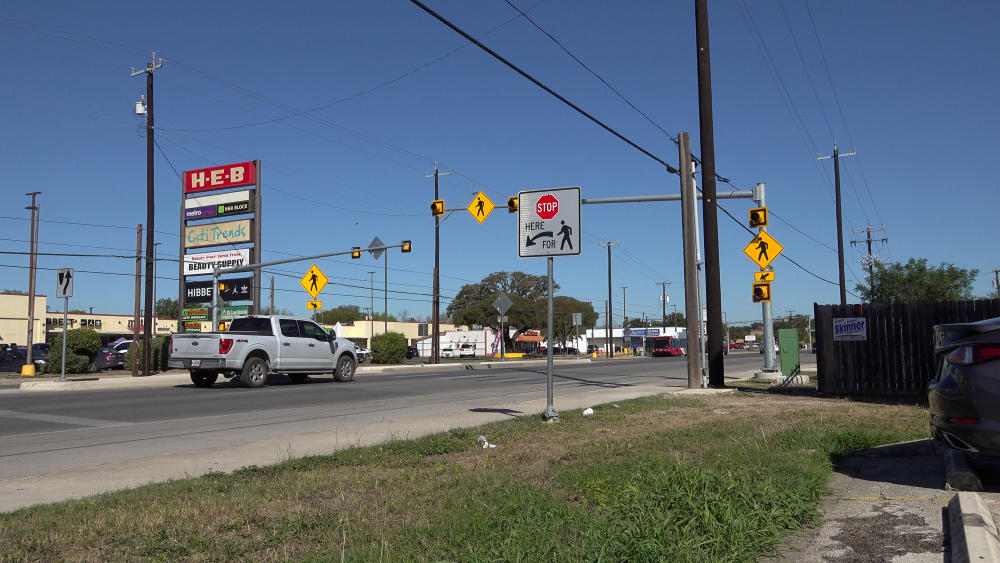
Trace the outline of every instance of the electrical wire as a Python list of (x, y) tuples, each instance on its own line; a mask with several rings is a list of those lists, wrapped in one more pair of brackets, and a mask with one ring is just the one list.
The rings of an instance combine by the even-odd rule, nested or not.
[(648, 151), (584, 110), (509, 61), (457, 26), (418, 0), (409, 0), (414, 4), (436, 19), (464, 37), (469, 41), (531, 82), (613, 135), (665, 167), (669, 173), (678, 174), (679, 170), (662, 159)]
[[(842, 107), (837, 89), (833, 80), (831, 71), (818, 32), (808, 0), (804, 0), (805, 5), (813, 32), (816, 40), (831, 88), (835, 102), (837, 108), (849, 140), (853, 146), (856, 146), (855, 142)], [(856, 159), (861, 175), (874, 211), (879, 222), (883, 223), (881, 216), (873, 198), (864, 170), (861, 164), (860, 155)]]

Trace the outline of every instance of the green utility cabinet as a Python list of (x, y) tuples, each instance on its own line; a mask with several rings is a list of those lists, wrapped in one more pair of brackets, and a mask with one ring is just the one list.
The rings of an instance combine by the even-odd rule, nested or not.
[(801, 375), (800, 355), (798, 329), (778, 329), (778, 339), (780, 358), (781, 371), (784, 376)]

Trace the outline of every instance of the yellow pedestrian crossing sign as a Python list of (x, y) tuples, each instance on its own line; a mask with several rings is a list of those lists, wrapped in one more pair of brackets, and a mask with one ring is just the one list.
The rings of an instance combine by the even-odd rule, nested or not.
[(769, 282), (775, 280), (775, 275), (774, 271), (761, 271), (757, 272), (754, 272), (754, 278), (755, 282)]
[(328, 283), (328, 279), (320, 269), (319, 269), (314, 263), (300, 281), (301, 284), (314, 300), (327, 284)]
[(307, 309), (310, 310), (320, 310), (322, 307), (322, 302), (318, 300), (310, 300), (312, 301), (307, 301)]
[(760, 231), (742, 251), (763, 270), (782, 252), (783, 246), (779, 243), (765, 231)]
[(484, 193), (479, 191), (467, 208), (467, 211), (481, 224), (492, 211), (495, 207), (493, 203)]

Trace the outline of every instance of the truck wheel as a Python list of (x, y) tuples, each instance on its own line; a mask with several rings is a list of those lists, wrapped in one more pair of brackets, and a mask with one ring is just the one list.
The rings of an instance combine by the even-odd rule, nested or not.
[(241, 382), (248, 387), (253, 388), (258, 388), (264, 386), (267, 380), (268, 366), (264, 359), (256, 356), (246, 359), (240, 378)]
[(190, 376), (192, 381), (197, 387), (206, 388), (210, 387), (218, 380), (218, 374), (214, 372), (200, 371), (191, 371)]
[(338, 361), (336, 369), (334, 373), (334, 379), (339, 382), (348, 382), (353, 380), (355, 372), (356, 364), (352, 358), (346, 355), (342, 355)]
[(294, 374), (287, 374), (292, 383), (301, 383), (305, 382), (308, 377), (308, 374), (301, 374), (298, 373)]

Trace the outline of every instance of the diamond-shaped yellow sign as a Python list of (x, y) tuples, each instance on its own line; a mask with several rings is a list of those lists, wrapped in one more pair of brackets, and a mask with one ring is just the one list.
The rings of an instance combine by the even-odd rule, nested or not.
[(314, 300), (322, 290), (328, 284), (328, 279), (320, 269), (319, 269), (314, 263), (300, 281), (301, 284)]
[(472, 201), (467, 208), (467, 211), (481, 224), (492, 211), (495, 207), (493, 203), (481, 190)]
[(779, 243), (765, 231), (760, 231), (743, 250), (746, 255), (762, 269), (766, 268), (783, 250), (783, 246)]

